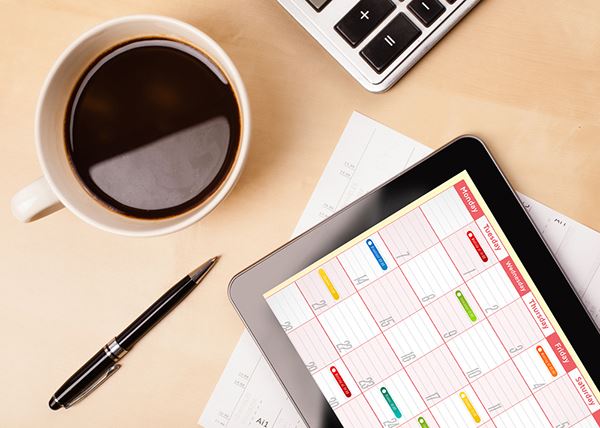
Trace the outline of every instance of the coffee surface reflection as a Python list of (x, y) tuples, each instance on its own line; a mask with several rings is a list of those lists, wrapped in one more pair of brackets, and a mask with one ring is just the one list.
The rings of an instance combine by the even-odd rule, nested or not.
[(178, 41), (162, 38), (150, 38), (127, 42), (107, 52), (88, 68), (76, 86), (68, 108), (65, 124), (67, 151), (73, 169), (90, 194), (108, 208), (124, 215), (140, 218), (156, 219), (178, 215), (199, 205), (218, 189), (232, 168), (239, 146), (241, 122), (238, 100), (227, 78), (211, 59), (197, 49)]

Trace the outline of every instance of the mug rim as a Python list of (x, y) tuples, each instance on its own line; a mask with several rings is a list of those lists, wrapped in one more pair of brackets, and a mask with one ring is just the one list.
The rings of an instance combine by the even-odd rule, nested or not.
[[(227, 197), (239, 179), (248, 155), (251, 126), (251, 119), (249, 101), (246, 89), (236, 66), (228, 55), (215, 40), (199, 29), (192, 25), (177, 19), (160, 15), (144, 14), (137, 14), (120, 17), (105, 21), (84, 32), (65, 48), (53, 64), (47, 75), (40, 92), (36, 109), (34, 133), (37, 156), (44, 176), (50, 187), (64, 206), (85, 222), (104, 231), (126, 236), (139, 237), (147, 237), (164, 235), (178, 231), (191, 225), (208, 215), (220, 203)], [(236, 158), (227, 176), (218, 189), (204, 201), (180, 217), (171, 218), (174, 222), (167, 224), (161, 225), (161, 219), (151, 220), (128, 217), (128, 219), (151, 225), (153, 221), (155, 227), (145, 230), (134, 230), (123, 227), (113, 226), (97, 220), (84, 213), (64, 195), (59, 186), (55, 183), (43, 154), (43, 144), (40, 127), (42, 120), (44, 101), (60, 67), (72, 54), (75, 49), (92, 37), (117, 25), (125, 24), (129, 22), (142, 22), (159, 23), (186, 30), (195, 34), (202, 40), (205, 45), (196, 47), (203, 50), (207, 46), (214, 51), (209, 56), (223, 69), (231, 83), (237, 95), (241, 119), (240, 137)], [(195, 42), (187, 41), (195, 46)], [(119, 216), (116, 212), (111, 214)]]

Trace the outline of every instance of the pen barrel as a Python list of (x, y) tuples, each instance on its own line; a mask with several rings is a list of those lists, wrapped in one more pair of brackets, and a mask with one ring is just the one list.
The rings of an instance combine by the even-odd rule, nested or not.
[(113, 359), (103, 348), (93, 356), (78, 370), (57, 390), (53, 397), (60, 405), (68, 407), (70, 403), (77, 399), (81, 394), (102, 377), (106, 375), (107, 371), (116, 363)]
[(123, 348), (128, 351), (163, 318), (181, 302), (198, 284), (188, 276), (186, 276), (167, 291), (153, 304), (137, 318), (121, 333), (116, 338), (117, 343)]

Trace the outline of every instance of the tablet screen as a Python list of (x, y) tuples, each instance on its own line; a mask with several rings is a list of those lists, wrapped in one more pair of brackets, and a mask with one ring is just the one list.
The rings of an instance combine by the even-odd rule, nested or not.
[(599, 393), (560, 327), (466, 171), (454, 177), (265, 294), (265, 299), (344, 427), (531, 427), (600, 427)]

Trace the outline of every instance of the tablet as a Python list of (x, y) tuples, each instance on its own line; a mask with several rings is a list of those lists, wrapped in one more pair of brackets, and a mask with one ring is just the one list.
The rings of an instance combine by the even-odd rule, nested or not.
[(238, 274), (229, 285), (229, 297), (308, 427), (381, 427), (600, 427), (598, 346), (600, 334), (482, 141), (467, 135), (452, 142)]

